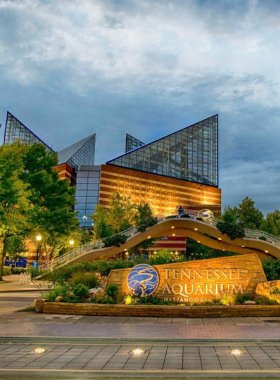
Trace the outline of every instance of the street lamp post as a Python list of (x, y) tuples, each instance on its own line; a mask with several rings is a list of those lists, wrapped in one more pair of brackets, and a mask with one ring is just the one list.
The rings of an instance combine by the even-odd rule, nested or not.
[(85, 227), (85, 225), (87, 220), (87, 216), (85, 214), (83, 217), (84, 225), (84, 229)]
[(74, 244), (74, 240), (70, 240), (69, 243), (72, 247)]
[(39, 256), (40, 242), (42, 238), (41, 235), (37, 235), (36, 237), (37, 243), (37, 270), (39, 267)]

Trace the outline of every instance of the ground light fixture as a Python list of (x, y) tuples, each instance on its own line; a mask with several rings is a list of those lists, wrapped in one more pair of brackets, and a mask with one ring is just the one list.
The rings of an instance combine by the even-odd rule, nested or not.
[(145, 350), (138, 348), (133, 350), (132, 349), (132, 354), (138, 356), (143, 355), (145, 352)]
[(38, 354), (43, 354), (46, 350), (44, 348), (38, 347), (40, 348), (35, 348), (33, 351), (33, 353)]
[(242, 351), (238, 349), (235, 349), (231, 351), (231, 354), (237, 356), (241, 355), (242, 353)]

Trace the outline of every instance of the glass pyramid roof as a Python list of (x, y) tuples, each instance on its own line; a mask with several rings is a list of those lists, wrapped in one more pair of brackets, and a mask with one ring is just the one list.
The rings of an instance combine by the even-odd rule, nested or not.
[(81, 165), (94, 165), (95, 147), (96, 137), (95, 133), (66, 148), (58, 152), (58, 164), (66, 163), (70, 166), (78, 170)]
[(4, 136), (4, 144), (8, 144), (8, 145), (12, 144), (17, 141), (19, 141), (23, 144), (31, 145), (35, 143), (39, 143), (43, 144), (46, 148), (52, 151), (53, 151), (50, 147), (30, 130), (21, 122), (14, 116), (9, 112), (7, 112), (6, 124)]
[(107, 164), (123, 167), (136, 170), (170, 177), (218, 187), (218, 115), (215, 115), (143, 146), (137, 148), (118, 157), (107, 162)]
[(129, 134), (126, 134), (126, 145), (125, 152), (128, 152), (137, 148), (141, 146), (146, 145), (144, 143), (134, 137)]

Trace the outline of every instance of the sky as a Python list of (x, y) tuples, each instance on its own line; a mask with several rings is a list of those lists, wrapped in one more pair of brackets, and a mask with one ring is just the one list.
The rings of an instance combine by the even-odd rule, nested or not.
[(280, 143), (280, 0), (170, 0), (32, 0), (10, 1), (0, 0), (0, 124), (0, 144), (3, 140), (6, 111), (10, 112), (55, 150), (60, 150), (91, 134), (96, 133), (96, 164), (104, 163), (125, 151), (125, 134), (128, 133), (146, 143), (219, 113), (219, 186), (222, 190), (222, 205), (238, 205), (245, 196), (249, 196), (264, 213), (279, 209), (280, 167), (279, 153)]

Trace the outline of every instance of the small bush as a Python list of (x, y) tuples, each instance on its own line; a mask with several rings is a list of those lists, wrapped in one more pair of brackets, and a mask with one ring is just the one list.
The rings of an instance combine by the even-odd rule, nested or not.
[(11, 269), (9, 268), (3, 268), (3, 274), (4, 276), (8, 276), (11, 275)]
[(53, 289), (49, 290), (46, 294), (44, 294), (43, 298), (48, 299), (50, 302), (54, 302), (57, 297), (60, 296), (65, 300), (67, 299), (69, 292), (69, 287), (58, 285)]
[(138, 221), (137, 226), (138, 231), (140, 232), (144, 232), (147, 228), (151, 227), (156, 224), (157, 224), (157, 218), (152, 216), (150, 216), (146, 218)]
[(65, 301), (68, 303), (80, 303), (81, 301), (78, 297), (73, 294), (69, 294), (66, 298)]
[(120, 247), (120, 245), (125, 243), (127, 239), (127, 236), (119, 234), (116, 235), (112, 236), (111, 236), (104, 239), (104, 245), (105, 247), (109, 247), (113, 246)]
[(266, 259), (263, 263), (263, 268), (268, 281), (271, 281), (280, 279), (280, 260), (278, 260)]
[(245, 231), (243, 227), (240, 224), (234, 223), (227, 221), (221, 221), (216, 224), (217, 229), (223, 234), (226, 234), (231, 240), (235, 240), (237, 238), (244, 238), (245, 236)]
[(270, 299), (266, 297), (263, 297), (263, 304), (268, 305), (278, 305), (278, 302), (275, 300)]
[(105, 292), (107, 296), (112, 298), (115, 299), (117, 298), (119, 287), (117, 284), (112, 284), (114, 283), (110, 284), (109, 284), (106, 288)]
[(89, 292), (88, 288), (83, 284), (80, 284), (76, 285), (73, 291), (74, 295), (80, 300), (84, 300), (87, 296)]
[(244, 303), (244, 301), (246, 301), (250, 300), (250, 296), (249, 296), (246, 294), (237, 294), (235, 297), (234, 304), (236, 305)]
[(116, 304), (116, 299), (115, 301), (112, 297), (105, 295), (107, 296), (97, 296), (91, 297), (90, 301), (91, 303), (106, 304)]
[(265, 241), (267, 240), (265, 236), (259, 236), (258, 239)]
[(11, 268), (11, 273), (14, 274), (18, 274), (22, 273), (23, 269), (19, 268)]
[(280, 289), (277, 287), (276, 287), (272, 289), (270, 293), (272, 295), (279, 295), (280, 293)]
[(78, 272), (73, 274), (71, 281), (73, 288), (77, 286), (78, 284), (82, 284), (89, 288), (89, 289), (97, 287), (98, 283), (98, 279), (95, 273), (90, 272), (88, 273), (82, 272)]

